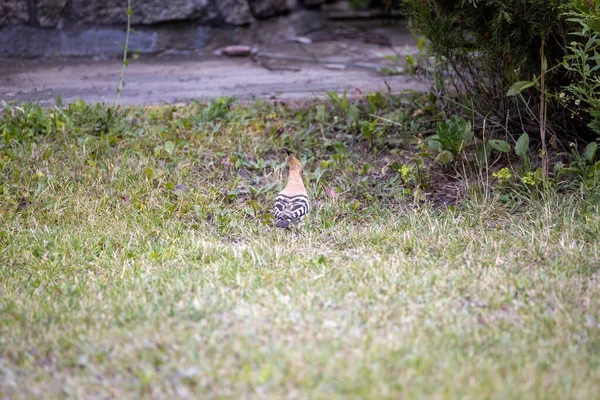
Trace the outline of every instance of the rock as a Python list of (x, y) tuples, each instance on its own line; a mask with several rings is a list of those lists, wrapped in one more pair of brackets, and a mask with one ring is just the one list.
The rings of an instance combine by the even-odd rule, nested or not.
[(157, 27), (151, 30), (147, 28), (141, 29), (141, 32), (147, 33), (149, 31), (155, 32), (157, 51), (161, 52), (165, 55), (172, 54), (184, 54), (189, 51), (199, 49), (205, 47), (207, 42), (212, 36), (210, 27), (202, 26), (195, 26), (192, 24), (165, 24)]
[(326, 19), (323, 14), (315, 10), (298, 10), (295, 12), (290, 14), (286, 19), (291, 27), (292, 26), (298, 36), (305, 36), (310, 33), (323, 29), (326, 25)]
[(0, 26), (8, 25), (21, 24), (27, 22), (29, 18), (28, 7), (28, 0), (0, 0)]
[(226, 23), (238, 26), (250, 24), (254, 19), (247, 1), (245, 0), (217, 0), (216, 5)]
[(51, 32), (44, 35), (41, 34), (41, 28), (21, 25), (11, 26), (2, 29), (0, 33), (0, 57), (20, 57), (24, 58), (33, 57), (48, 57), (54, 55), (54, 50), (59, 48), (59, 41), (55, 32)]
[(69, 0), (38, 0), (37, 5), (37, 21), (41, 27), (52, 27), (56, 26), (65, 7), (68, 1)]
[(258, 20), (250, 26), (246, 28), (236, 28), (232, 38), (229, 43), (246, 44), (262, 43), (267, 44), (281, 44), (289, 42), (291, 38), (301, 37), (305, 37), (316, 30), (323, 28), (326, 19), (317, 11), (309, 10), (299, 10), (284, 17), (274, 18), (263, 20)]
[(256, 18), (264, 19), (283, 14), (288, 13), (293, 7), (294, 2), (291, 2), (287, 0), (248, 0), (251, 9), (253, 14)]
[[(132, 13), (131, 20), (132, 24), (152, 24), (161, 22), (200, 18), (204, 20), (211, 17), (210, 15), (212, 7), (209, 0), (173, 0), (169, 1), (159, 0), (147, 0), (142, 2), (132, 1)], [(119, 24), (126, 23), (127, 19), (127, 1), (123, 0), (110, 0), (100, 1), (78, 0), (72, 0), (69, 10), (69, 14), (73, 19), (82, 24)]]
[(312, 43), (312, 41), (310, 38), (298, 36), (294, 36), (292, 35), (287, 38), (288, 40), (302, 44), (303, 44), (307, 45)]
[[(52, 57), (56, 56), (75, 57), (94, 57), (98, 58), (123, 57), (123, 52), (121, 46), (125, 41), (126, 33), (124, 27), (93, 27), (85, 30), (80, 27), (66, 27), (60, 30), (23, 25), (16, 25), (2, 28), (0, 32), (0, 57)], [(130, 38), (129, 46), (130, 56), (135, 52), (142, 54), (163, 53), (167, 52), (184, 53), (205, 48), (212, 35), (212, 28), (204, 26), (170, 24), (166, 26), (140, 27)]]
[(229, 46), (224, 47), (226, 48), (221, 49), (221, 53), (228, 56), (237, 57), (245, 57), (250, 56), (252, 52), (252, 48), (250, 46), (238, 45), (231, 45)]
[[(90, 57), (115, 57), (122, 56), (123, 52), (120, 45), (124, 43), (126, 34), (124, 30), (117, 28), (101, 27), (82, 31), (59, 31), (60, 47), (58, 53), (65, 56)], [(145, 31), (138, 31), (138, 33), (130, 36), (129, 49), (131, 55), (135, 51), (141, 53), (149, 53), (157, 51), (157, 41), (155, 32), (146, 33)]]
[(347, 68), (346, 65), (342, 64), (335, 64), (331, 63), (333, 64), (325, 64), (325, 68), (333, 70), (344, 70)]
[(198, 24), (215, 26), (218, 25), (222, 25), (224, 21), (223, 15), (220, 11), (218, 5), (221, 0), (205, 0), (208, 1), (208, 5), (204, 8), (201, 11), (196, 17), (195, 22)]

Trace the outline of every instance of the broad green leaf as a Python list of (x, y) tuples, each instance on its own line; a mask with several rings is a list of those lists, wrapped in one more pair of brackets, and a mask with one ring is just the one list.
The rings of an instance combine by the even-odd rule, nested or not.
[(518, 94), (527, 88), (535, 86), (537, 83), (537, 81), (519, 81), (511, 85), (506, 95), (509, 96), (514, 96)]
[(433, 150), (441, 153), (443, 150), (442, 144), (439, 141), (435, 140), (429, 140), (428, 142), (428, 146)]
[(592, 163), (595, 159), (598, 147), (598, 144), (595, 142), (590, 142), (585, 148), (583, 154), (583, 158), (589, 162)]
[(527, 133), (523, 133), (519, 138), (515, 144), (515, 151), (516, 155), (520, 157), (524, 157), (527, 153), (529, 148), (529, 137)]
[(511, 149), (511, 146), (506, 141), (502, 140), (493, 139), (488, 141), (489, 146), (493, 149), (500, 152), (505, 153), (509, 153)]

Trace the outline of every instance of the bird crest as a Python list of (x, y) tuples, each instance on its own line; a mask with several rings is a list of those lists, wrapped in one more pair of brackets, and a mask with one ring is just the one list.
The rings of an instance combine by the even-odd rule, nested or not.
[(302, 172), (302, 166), (300, 162), (294, 155), (290, 154), (288, 156), (288, 163), (290, 170), (290, 172)]

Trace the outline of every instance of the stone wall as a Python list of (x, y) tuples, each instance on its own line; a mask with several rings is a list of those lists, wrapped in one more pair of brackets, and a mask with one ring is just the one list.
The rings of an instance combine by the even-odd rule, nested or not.
[[(241, 43), (246, 44), (263, 40), (277, 40), (290, 35), (300, 35), (313, 29), (317, 29), (324, 19), (316, 8), (325, 0), (132, 0), (132, 11), (131, 21), (136, 33), (130, 37), (130, 50), (142, 53), (159, 53), (163, 52), (180, 53), (204, 51), (221, 44)], [(121, 46), (124, 42), (127, 17), (127, 0), (0, 0), (0, 57), (49, 57), (60, 56), (111, 57), (123, 54)]]

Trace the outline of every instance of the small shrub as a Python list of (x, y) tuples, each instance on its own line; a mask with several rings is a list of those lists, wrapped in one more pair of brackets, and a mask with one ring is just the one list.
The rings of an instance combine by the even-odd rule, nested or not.
[[(517, 130), (544, 136), (546, 131), (555, 138), (566, 140), (575, 135), (591, 138), (593, 132), (600, 133), (599, 91), (600, 87), (600, 57), (598, 53), (600, 21), (597, 1), (580, 0), (404, 0), (405, 10), (411, 18), (414, 30), (428, 39), (427, 52), (433, 56), (427, 70), (432, 73), (433, 90), (439, 100), (439, 104), (447, 114), (461, 114), (480, 122), (486, 118), (489, 131)], [(573, 96), (573, 103), (566, 104), (558, 95), (565, 92)]]

